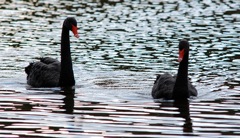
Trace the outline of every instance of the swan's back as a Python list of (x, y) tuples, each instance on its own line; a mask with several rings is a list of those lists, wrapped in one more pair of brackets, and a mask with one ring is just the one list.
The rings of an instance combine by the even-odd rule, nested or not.
[[(173, 90), (176, 80), (177, 75), (173, 76), (168, 73), (166, 73), (162, 75), (158, 75), (154, 83), (154, 85), (152, 89), (152, 97), (155, 99), (159, 98), (172, 99), (173, 94)], [(191, 84), (189, 80), (188, 81), (188, 90), (190, 94), (190, 96), (197, 96), (197, 91), (195, 87)]]
[(58, 86), (60, 74), (60, 67), (61, 65), (59, 61), (55, 59), (47, 57), (45, 58), (41, 58), (39, 62), (30, 63), (25, 69), (25, 71), (27, 74), (27, 84), (28, 84), (34, 87), (54, 87)]
[(176, 78), (175, 78), (171, 75), (167, 73), (166, 73), (162, 75), (158, 75), (154, 83), (154, 85), (152, 89), (152, 97), (156, 99), (159, 98), (163, 98), (170, 99), (172, 97), (172, 93)]

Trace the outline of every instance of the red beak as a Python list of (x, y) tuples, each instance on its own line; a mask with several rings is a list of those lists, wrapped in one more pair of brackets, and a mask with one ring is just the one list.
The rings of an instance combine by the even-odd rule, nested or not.
[(181, 62), (184, 56), (184, 49), (180, 50), (179, 49), (179, 54), (178, 61)]
[(76, 26), (72, 25), (72, 31), (75, 37), (78, 38), (79, 38), (79, 35), (77, 30), (78, 30)]

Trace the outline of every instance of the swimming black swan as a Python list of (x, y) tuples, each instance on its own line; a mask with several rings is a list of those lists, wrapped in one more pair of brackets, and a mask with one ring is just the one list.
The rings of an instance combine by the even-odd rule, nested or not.
[(76, 38), (80, 37), (79, 36), (77, 30), (77, 23), (75, 19), (76, 18), (69, 17), (65, 19), (65, 20), (62, 27), (61, 42), (61, 64), (58, 60), (48, 57), (44, 58), (40, 58), (39, 62), (30, 63), (25, 69), (25, 71), (27, 75), (27, 84), (32, 86), (33, 87), (58, 87), (56, 86), (65, 87), (70, 87), (75, 85), (75, 81), (72, 66), (72, 62), (70, 48), (69, 31), (71, 30)]
[(188, 79), (188, 69), (189, 49), (189, 44), (187, 40), (181, 40), (179, 44), (179, 56), (178, 60), (180, 63), (177, 76), (173, 76), (167, 73), (166, 73), (162, 75), (158, 75), (154, 83), (154, 85), (152, 89), (152, 97), (155, 99), (159, 98), (170, 99), (185, 99), (190, 97), (191, 96), (197, 96), (197, 91), (193, 85), (192, 85)]

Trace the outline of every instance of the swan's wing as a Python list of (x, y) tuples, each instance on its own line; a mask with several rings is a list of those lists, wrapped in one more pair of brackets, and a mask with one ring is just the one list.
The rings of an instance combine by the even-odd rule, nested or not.
[(40, 58), (40, 62), (42, 62), (46, 64), (51, 64), (55, 62), (60, 62), (58, 60), (50, 57), (46, 57), (44, 58)]
[(46, 65), (51, 64), (53, 64), (53, 66), (57, 64), (57, 67), (59, 63), (60, 65), (60, 62), (56, 59), (48, 57), (44, 57), (46, 58), (39, 58), (40, 62), (45, 63), (43, 64), (37, 62), (34, 62), (30, 63), (26, 68), (25, 66), (25, 71), (27, 75), (29, 75), (32, 69), (33, 65), (35, 66), (39, 66), (37, 65), (42, 66), (46, 66), (44, 64), (48, 64)]
[(58, 63), (56, 62), (49, 65), (46, 64), (42, 62), (34, 62), (36, 63), (32, 63), (27, 67), (25, 68), (28, 68), (28, 72), (27, 83), (32, 86), (35, 87), (56, 87), (58, 85), (60, 74), (60, 63)]
[(167, 73), (165, 73), (165, 74), (157, 76), (157, 80), (156, 78), (154, 85), (152, 89), (152, 97), (156, 99), (157, 98), (163, 98), (170, 99), (172, 97), (172, 93), (175, 82), (176, 79), (171, 75)]

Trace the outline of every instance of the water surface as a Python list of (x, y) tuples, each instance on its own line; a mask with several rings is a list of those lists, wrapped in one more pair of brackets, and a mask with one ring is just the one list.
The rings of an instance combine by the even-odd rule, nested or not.
[[(239, 10), (240, 4), (239, 0), (216, 0), (212, 1), (206, 0), (198, 0), (194, 1), (186, 0), (159, 1), (155, 0), (144, 1), (114, 0), (71, 1), (19, 0), (5, 0), (0, 3), (0, 86), (0, 137), (142, 137), (239, 137), (240, 133), (240, 47), (240, 14)], [(23, 68), (40, 57), (49, 56), (59, 59), (61, 26), (63, 21), (68, 15), (77, 18), (80, 38), (76, 39), (71, 35), (71, 46), (76, 84), (76, 91), (66, 91), (70, 94), (65, 94), (58, 88), (51, 88), (33, 89), (26, 85), (26, 76)], [(178, 52), (177, 47), (179, 40), (188, 39), (191, 44), (189, 74), (191, 80), (198, 90), (199, 96), (188, 101), (178, 102), (162, 100), (152, 100), (151, 91), (156, 75), (166, 72), (175, 74), (178, 67), (177, 56)]]

